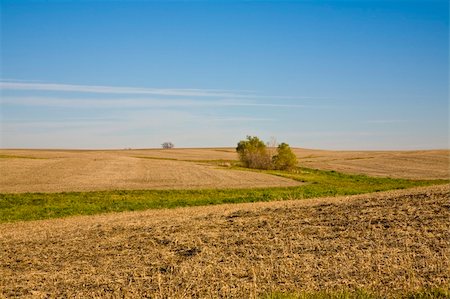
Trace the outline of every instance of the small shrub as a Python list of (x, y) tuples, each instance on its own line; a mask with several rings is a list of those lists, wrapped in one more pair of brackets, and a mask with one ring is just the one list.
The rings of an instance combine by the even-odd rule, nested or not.
[(290, 170), (294, 168), (297, 164), (297, 157), (292, 151), (289, 145), (285, 143), (281, 143), (277, 148), (277, 154), (272, 158), (273, 168), (281, 170)]

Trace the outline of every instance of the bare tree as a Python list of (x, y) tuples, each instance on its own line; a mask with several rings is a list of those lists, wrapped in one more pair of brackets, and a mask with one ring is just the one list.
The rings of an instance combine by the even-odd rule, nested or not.
[(276, 155), (278, 144), (276, 137), (272, 136), (268, 142), (266, 144), (267, 152), (271, 159)]
[(174, 144), (171, 142), (166, 142), (162, 143), (162, 148), (165, 149), (169, 149), (174, 148)]

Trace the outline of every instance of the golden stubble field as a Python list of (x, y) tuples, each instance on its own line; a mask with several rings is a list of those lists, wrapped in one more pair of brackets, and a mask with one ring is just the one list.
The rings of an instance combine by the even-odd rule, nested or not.
[[(232, 188), (269, 187), (295, 186), (300, 183), (288, 179), (260, 173), (226, 169), (226, 162), (221, 163), (217, 160), (229, 161), (238, 159), (235, 150), (231, 148), (209, 148), (204, 149), (173, 149), (169, 150), (153, 149), (146, 150), (90, 151), (35, 150), (0, 150), (0, 193), (82, 191), (106, 190), (165, 189)], [(368, 151), (333, 151), (294, 149), (301, 166), (377, 176), (417, 179), (450, 179), (450, 150), (421, 151), (394, 151), (390, 152)], [(217, 165), (211, 165), (210, 160), (215, 160)]]
[(345, 197), (282, 202), (242, 204), (122, 213), (0, 225), (0, 292), (6, 297), (50, 297), (91, 298), (95, 297), (136, 298), (216, 298), (220, 297), (253, 298), (272, 291), (367, 289), (385, 297), (430, 287), (448, 288), (450, 283), (450, 185)]
[(307, 167), (338, 171), (348, 173), (366, 174), (372, 176), (414, 179), (450, 179), (450, 150), (385, 151), (337, 151), (294, 149), (297, 155), (301, 164)]
[[(72, 217), (61, 219), (0, 224), (0, 297), (46, 298), (50, 297), (91, 298), (95, 297), (158, 298), (215, 298), (219, 297), (254, 298), (268, 292), (281, 291), (336, 290), (361, 288), (389, 297), (402, 293), (434, 287), (450, 288), (450, 184), (439, 186), (337, 198), (326, 198), (279, 202), (226, 205)], [(0, 150), (0, 193), (79, 191), (122, 189), (239, 188), (296, 185), (294, 181), (264, 174), (228, 169), (225, 161), (238, 159), (232, 148), (214, 149), (133, 150), (107, 151), (7, 150)], [(370, 175), (412, 178), (449, 178), (449, 151), (371, 152), (341, 152), (295, 149), (300, 165)]]
[[(231, 188), (274, 187), (283, 187), (300, 185), (292, 180), (260, 173), (235, 170), (199, 161), (208, 159), (208, 151), (182, 150), (165, 151), (153, 150), (145, 151), (0, 151), (6, 158), (0, 158), (0, 193), (11, 192), (17, 193), (24, 192), (52, 192), (75, 191), (114, 190), (165, 189)], [(144, 157), (151, 157), (160, 159), (149, 159)], [(220, 151), (217, 156), (222, 156)], [(235, 154), (232, 159), (237, 159)]]

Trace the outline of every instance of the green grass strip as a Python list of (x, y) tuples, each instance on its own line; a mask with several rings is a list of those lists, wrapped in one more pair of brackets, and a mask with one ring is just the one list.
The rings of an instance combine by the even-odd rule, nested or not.
[(331, 196), (349, 195), (414, 187), (448, 183), (448, 180), (412, 180), (385, 178), (378, 178), (361, 175), (351, 175), (330, 171), (324, 171), (304, 168), (300, 168), (293, 172), (273, 171), (261, 171), (270, 174), (289, 178), (306, 183), (304, 185), (293, 187), (273, 188), (235, 189), (206, 189), (184, 190), (127, 190), (84, 192), (38, 193), (0, 194), (0, 222), (9, 222), (58, 218), (76, 215), (91, 215), (103, 213), (193, 206), (214, 205), (228, 203), (239, 203), (309, 198)]

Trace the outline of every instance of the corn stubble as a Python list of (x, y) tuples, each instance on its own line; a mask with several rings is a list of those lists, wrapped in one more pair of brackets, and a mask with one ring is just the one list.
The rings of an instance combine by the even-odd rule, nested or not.
[(132, 212), (41, 221), (0, 224), (0, 293), (7, 297), (128, 297), (175, 298), (186, 297), (233, 297), (242, 298), (257, 297), (276, 292), (364, 289), (377, 294), (393, 296), (424, 288), (441, 287), (448, 288), (450, 281), (450, 185), (354, 196), (296, 201), (227, 205), (140, 212)]

